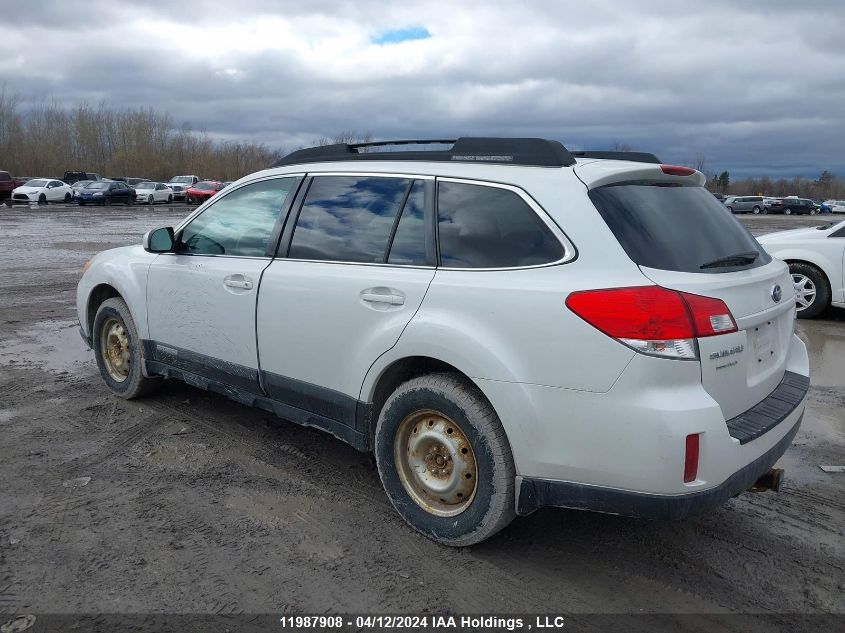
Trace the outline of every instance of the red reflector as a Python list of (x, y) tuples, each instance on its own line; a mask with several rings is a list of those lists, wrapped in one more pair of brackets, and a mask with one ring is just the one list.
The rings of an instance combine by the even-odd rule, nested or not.
[(691, 434), (686, 436), (684, 472), (684, 482), (688, 483), (696, 480), (699, 460), (699, 434)]
[(665, 289), (659, 286), (644, 286), (574, 292), (567, 297), (566, 304), (574, 313), (607, 335), (619, 339), (658, 341), (698, 338), (734, 332), (738, 329), (729, 310), (722, 300)]
[(688, 167), (672, 165), (668, 165), (662, 164), (660, 167), (663, 173), (668, 175), (681, 176), (686, 176), (693, 175), (697, 170)]

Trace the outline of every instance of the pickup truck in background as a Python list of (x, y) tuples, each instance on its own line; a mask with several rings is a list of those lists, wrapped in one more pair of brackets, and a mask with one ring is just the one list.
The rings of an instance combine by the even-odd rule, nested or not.
[(0, 200), (12, 199), (11, 198), (12, 191), (16, 188), (25, 184), (25, 180), (15, 178), (6, 171), (0, 171)]

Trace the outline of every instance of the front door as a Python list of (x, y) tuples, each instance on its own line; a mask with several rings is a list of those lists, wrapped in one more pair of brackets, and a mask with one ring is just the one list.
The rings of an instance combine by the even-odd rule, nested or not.
[(286, 198), (299, 181), (296, 177), (261, 180), (239, 187), (217, 200), (178, 232), (176, 252), (159, 255), (150, 267), (147, 284), (147, 304), (150, 341), (146, 343), (148, 358), (215, 381), (259, 393), (258, 368), (255, 325), (256, 300), (262, 273), (270, 263)]

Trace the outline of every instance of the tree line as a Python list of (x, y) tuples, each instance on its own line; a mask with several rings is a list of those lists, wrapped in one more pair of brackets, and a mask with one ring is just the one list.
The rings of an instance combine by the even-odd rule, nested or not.
[[(0, 90), (0, 168), (18, 176), (62, 177), (65, 171), (93, 171), (107, 177), (134, 176), (163, 181), (176, 174), (191, 174), (228, 181), (268, 167), (287, 153), (280, 148), (271, 148), (265, 144), (214, 140), (206, 133), (193, 130), (187, 125), (177, 126), (171, 115), (151, 108), (113, 108), (101, 103), (95, 106), (83, 102), (69, 109), (56, 102), (42, 102), (24, 108), (20, 95), (8, 93), (4, 88)], [(728, 171), (708, 175), (707, 186), (711, 191), (737, 195), (797, 196), (826, 199), (845, 199), (845, 181), (825, 170), (817, 180), (799, 177), (774, 179), (767, 177), (732, 180)], [(313, 140), (312, 145), (367, 142), (373, 139), (371, 134), (348, 130)], [(687, 163), (703, 173), (707, 173), (706, 158), (700, 154)], [(610, 149), (628, 152), (634, 148), (624, 143), (615, 142)]]
[(760, 195), (778, 197), (794, 195), (799, 197), (824, 200), (831, 199), (845, 199), (845, 180), (839, 178), (825, 169), (816, 180), (800, 177), (772, 179), (766, 176), (755, 178), (747, 178), (739, 180), (731, 180), (729, 172), (725, 171), (708, 176), (707, 186), (710, 191), (733, 195)]
[(18, 176), (62, 177), (65, 171), (92, 171), (107, 177), (134, 176), (163, 181), (177, 174), (191, 174), (228, 181), (267, 167), (284, 154), (280, 148), (273, 149), (264, 144), (216, 140), (187, 126), (177, 127), (171, 115), (148, 108), (111, 108), (104, 104), (93, 106), (84, 102), (72, 108), (66, 108), (55, 102), (45, 102), (24, 108), (20, 96), (1, 90), (0, 95), (0, 168)]

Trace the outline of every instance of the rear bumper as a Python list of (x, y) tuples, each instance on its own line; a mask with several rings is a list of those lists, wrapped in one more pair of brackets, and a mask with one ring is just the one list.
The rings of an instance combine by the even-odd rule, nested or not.
[(530, 513), (544, 506), (553, 506), (587, 510), (640, 518), (661, 519), (681, 519), (701, 512), (716, 505), (721, 505), (729, 499), (747, 490), (776, 463), (790, 445), (798, 430), (803, 418), (803, 406), (800, 412), (787, 433), (770, 449), (736, 472), (716, 487), (682, 495), (665, 495), (649, 494), (569, 482), (535, 478), (517, 477), (517, 513), (522, 515)]

